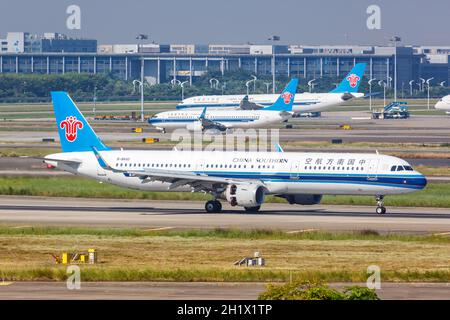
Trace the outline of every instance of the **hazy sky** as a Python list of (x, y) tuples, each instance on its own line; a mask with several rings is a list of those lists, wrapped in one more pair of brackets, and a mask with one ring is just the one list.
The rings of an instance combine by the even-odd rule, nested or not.
[[(100, 44), (111, 43), (133, 43), (137, 33), (149, 34), (152, 40), (161, 43), (267, 43), (266, 39), (273, 33), (282, 37), (281, 43), (308, 44), (384, 44), (392, 34), (401, 35), (405, 44), (450, 45), (450, 0), (444, 0), (289, 0), (153, 0), (149, 1), (137, 0), (118, 1), (104, 0), (2, 0), (2, 9), (0, 13), (0, 36), (4, 36), (8, 31), (51, 32), (60, 32), (73, 36), (98, 39)], [(66, 25), (66, 8), (73, 3), (81, 7), (81, 30), (67, 30)], [(367, 7), (373, 4), (381, 7), (381, 30), (368, 30), (366, 23), (368, 16), (366, 12)]]

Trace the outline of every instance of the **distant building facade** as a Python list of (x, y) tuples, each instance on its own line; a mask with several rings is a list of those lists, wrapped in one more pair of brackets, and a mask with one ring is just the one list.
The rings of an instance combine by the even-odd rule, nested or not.
[[(398, 88), (407, 87), (411, 80), (418, 82), (422, 78), (426, 79), (434, 77), (433, 83), (445, 81), (448, 86), (450, 80), (449, 63), (450, 47), (433, 47), (407, 46), (397, 47), (396, 53), (394, 47), (372, 46), (347, 46), (267, 45), (245, 44), (241, 45), (215, 44), (204, 45), (190, 44), (129, 44), (97, 45), (96, 40), (83, 40), (65, 39), (57, 34), (46, 34), (42, 37), (36, 37), (19, 33), (8, 33), (7, 39), (0, 39), (0, 73), (39, 73), (43, 74), (86, 73), (111, 73), (124, 80), (136, 79), (140, 77), (140, 60), (144, 58), (144, 69), (145, 77), (150, 84), (168, 83), (174, 79), (193, 82), (198, 77), (204, 75), (209, 69), (221, 72), (243, 70), (256, 75), (272, 75), (272, 59), (275, 58), (275, 74), (304, 79), (335, 78), (343, 77), (356, 63), (367, 62), (366, 77), (385, 81), (389, 86), (393, 86), (395, 52), (397, 56)], [(95, 51), (93, 44), (85, 41), (95, 41)]]
[(8, 32), (6, 38), (0, 40), (1, 44), (1, 53), (38, 53), (61, 52), (61, 53), (68, 52), (97, 52), (97, 40), (85, 39), (73, 39), (58, 33), (45, 33), (42, 35), (33, 34), (26, 32)]

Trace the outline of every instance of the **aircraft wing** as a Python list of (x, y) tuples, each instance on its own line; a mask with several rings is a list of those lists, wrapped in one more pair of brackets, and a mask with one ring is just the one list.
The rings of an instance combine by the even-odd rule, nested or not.
[(202, 130), (215, 129), (220, 131), (224, 131), (228, 128), (226, 126), (218, 122), (217, 122), (204, 118), (201, 119), (202, 129)]
[(249, 101), (248, 95), (247, 95), (241, 100), (240, 105), (240, 109), (245, 110), (258, 110), (264, 108), (264, 106), (259, 104), (254, 103)]
[(168, 188), (169, 190), (181, 186), (188, 185), (194, 189), (194, 191), (205, 191), (209, 192), (224, 191), (228, 184), (236, 184), (256, 182), (256, 179), (235, 179), (222, 177), (210, 176), (205, 174), (190, 172), (182, 172), (170, 170), (165, 170), (146, 168), (135, 170), (125, 170), (111, 167), (103, 158), (95, 148), (93, 148), (94, 153), (101, 167), (105, 170), (122, 173), (127, 176), (132, 177), (137, 177), (141, 178), (143, 183), (154, 181), (158, 181), (171, 183)]

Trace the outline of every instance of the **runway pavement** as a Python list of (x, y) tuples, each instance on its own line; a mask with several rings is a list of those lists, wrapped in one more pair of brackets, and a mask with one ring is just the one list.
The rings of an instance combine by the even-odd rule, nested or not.
[[(442, 115), (415, 115), (408, 119), (390, 120), (378, 120), (366, 119), (370, 114), (366, 111), (353, 111), (333, 112), (324, 112), (321, 118), (294, 118), (288, 122), (293, 125), (293, 129), (284, 129), (284, 124), (272, 126), (280, 128), (280, 141), (329, 141), (334, 138), (339, 138), (346, 142), (372, 142), (417, 143), (450, 143), (450, 117)], [(7, 127), (0, 131), (0, 143), (41, 143), (43, 138), (53, 138), (58, 140), (58, 135), (54, 125), (54, 119), (40, 120), (30, 128), (30, 121), (16, 120), (6, 123)], [(100, 137), (105, 141), (119, 141), (139, 141), (148, 136), (164, 140), (170, 138), (170, 133), (162, 134), (146, 123), (138, 125), (144, 127), (144, 133), (140, 134), (132, 133), (130, 129), (137, 124), (125, 124), (121, 122), (107, 123), (96, 121), (93, 125)], [(343, 124), (349, 124), (354, 128), (351, 130), (343, 130), (339, 128)]]
[(170, 201), (116, 200), (106, 199), (48, 198), (13, 196), (0, 196), (0, 224), (19, 226), (78, 226), (101, 227), (134, 227), (150, 229), (200, 229), (219, 228), (260, 229), (272, 229), (299, 232), (307, 230), (348, 231), (371, 229), (383, 233), (407, 233), (412, 234), (435, 233), (450, 233), (450, 210), (446, 208), (400, 208), (388, 207), (388, 214), (382, 216), (375, 214), (375, 207), (355, 206), (301, 206), (285, 204), (264, 204), (261, 213), (248, 213), (239, 208), (233, 208), (224, 202), (224, 211), (219, 214), (208, 214), (204, 212), (204, 202)]
[[(201, 282), (197, 283), (163, 282), (82, 282), (80, 290), (68, 290), (65, 282), (16, 282), (8, 285), (0, 286), (0, 300), (31, 299), (85, 299), (89, 300), (100, 299), (148, 299), (155, 300), (159, 299), (170, 300), (180, 299), (185, 300), (255, 300), (265, 288), (265, 283), (207, 283)], [(383, 283), (377, 293), (381, 299), (450, 299), (450, 284), (446, 283)], [(330, 287), (341, 288), (355, 283), (334, 283)], [(366, 284), (358, 283), (357, 285), (363, 286)]]

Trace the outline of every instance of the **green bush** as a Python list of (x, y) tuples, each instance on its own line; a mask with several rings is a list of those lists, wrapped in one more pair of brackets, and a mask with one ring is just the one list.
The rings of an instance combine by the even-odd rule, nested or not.
[(352, 287), (347, 287), (344, 289), (344, 293), (346, 296), (346, 300), (379, 300), (379, 299), (375, 291), (375, 290), (367, 288), (368, 287), (350, 286)]
[(261, 300), (379, 300), (375, 290), (357, 286), (345, 287), (343, 293), (335, 289), (331, 288), (326, 284), (306, 281), (308, 282), (295, 282), (282, 285), (275, 285), (271, 284), (267, 285), (266, 291), (261, 294), (258, 299)]

